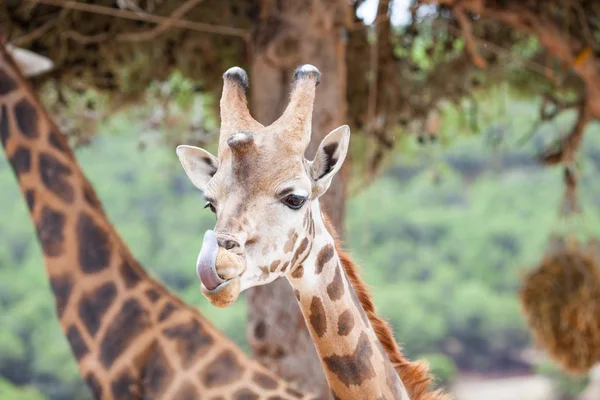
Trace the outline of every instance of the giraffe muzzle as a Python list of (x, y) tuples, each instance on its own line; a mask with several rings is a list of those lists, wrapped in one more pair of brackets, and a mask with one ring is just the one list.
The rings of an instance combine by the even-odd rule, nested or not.
[(218, 245), (217, 237), (212, 230), (208, 230), (205, 234), (203, 244), (197, 260), (196, 271), (201, 283), (201, 290), (204, 296), (214, 305), (218, 307), (226, 307), (234, 303), (240, 295), (240, 275), (245, 271), (245, 261), (244, 257), (233, 253)]

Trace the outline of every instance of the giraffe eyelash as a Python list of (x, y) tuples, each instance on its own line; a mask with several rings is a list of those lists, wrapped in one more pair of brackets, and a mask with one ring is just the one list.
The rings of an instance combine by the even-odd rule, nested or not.
[(207, 201), (207, 203), (205, 204), (203, 208), (206, 209), (206, 208), (210, 208), (211, 211), (216, 214), (216, 210), (213, 204), (211, 203), (213, 202)]

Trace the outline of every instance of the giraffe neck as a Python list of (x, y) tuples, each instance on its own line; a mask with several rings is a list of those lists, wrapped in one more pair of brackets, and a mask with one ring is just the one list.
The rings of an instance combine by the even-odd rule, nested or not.
[(61, 326), (77, 361), (80, 373), (96, 399), (160, 398), (165, 399), (190, 399), (220, 396), (225, 399), (242, 398), (271, 398), (294, 399), (307, 397), (292, 389), (288, 384), (249, 358), (199, 313), (185, 304), (148, 275), (135, 259), (108, 220), (93, 189), (81, 170), (65, 138), (52, 122), (5, 49), (0, 44), (0, 139), (24, 197), (40, 243)]
[(288, 279), (294, 290), (323, 366), (330, 387), (335, 398), (394, 399), (410, 399), (403, 384), (395, 371), (358, 299), (355, 291), (348, 279), (337, 252), (334, 240), (327, 230), (317, 201), (311, 208), (315, 235), (311, 251), (303, 263), (290, 273)]

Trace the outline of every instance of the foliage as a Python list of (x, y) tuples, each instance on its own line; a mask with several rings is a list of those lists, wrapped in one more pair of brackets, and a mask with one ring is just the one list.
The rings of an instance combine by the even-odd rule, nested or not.
[(0, 378), (0, 399), (5, 400), (19, 399), (20, 400), (43, 400), (46, 398), (39, 391), (34, 388), (30, 387), (21, 387), (14, 385), (5, 379)]
[[(377, 8), (375, 24), (355, 16), (365, 0), (347, 2), (347, 14), (335, 22), (347, 35), (347, 86), (348, 118), (354, 132), (365, 137), (353, 144), (362, 155), (358, 169), (368, 178), (382, 170), (388, 164), (386, 156), (403, 145), (402, 136), (407, 133), (429, 133), (428, 124), (448, 101), (459, 104), (466, 100), (471, 105), (469, 113), (475, 112), (477, 93), (505, 81), (527, 99), (550, 93), (566, 97), (580, 94), (583, 86), (597, 81), (578, 72), (574, 60), (597, 60), (599, 27), (597, 20), (600, 9), (594, 2), (574, 1), (566, 7), (557, 7), (554, 3), (544, 8), (536, 1), (471, 2), (463, 7), (456, 1), (412, 0), (401, 10), (400, 1), (384, 0), (369, 3)], [(0, 7), (0, 18), (10, 42), (49, 57), (56, 63), (56, 70), (34, 81), (37, 86), (46, 88), (48, 97), (61, 100), (52, 102), (57, 114), (71, 114), (62, 125), (79, 144), (88, 143), (99, 118), (116, 109), (150, 99), (160, 103), (151, 87), (160, 87), (160, 97), (167, 97), (187, 112), (163, 117), (164, 110), (147, 119), (153, 135), (153, 125), (161, 125), (159, 137), (171, 144), (173, 140), (206, 142), (212, 135), (211, 126), (204, 126), (188, 118), (191, 99), (200, 91), (211, 99), (218, 98), (221, 88), (221, 74), (230, 66), (239, 65), (249, 70), (247, 53), (264, 51), (280, 74), (307, 60), (296, 60), (293, 55), (277, 57), (286, 31), (294, 27), (282, 15), (279, 1), (258, 2), (250, 0), (203, 1), (186, 9), (187, 2), (133, 0), (122, 2), (102, 1), (80, 0), (82, 12), (57, 7), (48, 0), (32, 6), (27, 3), (8, 1)], [(200, 32), (153, 24), (143, 19), (147, 16), (175, 16), (202, 27)], [(526, 20), (540, 15), (558, 27), (558, 40), (548, 40), (542, 25)], [(391, 10), (400, 10), (411, 16), (403, 25), (392, 25)], [(327, 4), (316, 3), (307, 12), (303, 1), (293, 4), (312, 15)], [(565, 55), (555, 54), (554, 42), (567, 43)], [(101, 96), (103, 106), (85, 100)], [(161, 108), (159, 103), (145, 108), (146, 113)], [(214, 110), (219, 103), (212, 101), (206, 104)], [(469, 131), (453, 131), (452, 138)], [(174, 82), (179, 90), (172, 92)]]

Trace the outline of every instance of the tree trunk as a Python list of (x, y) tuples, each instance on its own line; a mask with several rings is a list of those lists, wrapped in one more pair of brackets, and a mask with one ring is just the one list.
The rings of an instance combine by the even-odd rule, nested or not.
[[(250, 73), (251, 109), (254, 117), (263, 124), (270, 124), (279, 117), (288, 103), (292, 76), (296, 67), (305, 63), (313, 64), (321, 71), (322, 77), (317, 90), (313, 119), (312, 139), (307, 152), (307, 158), (313, 158), (320, 141), (333, 129), (346, 123), (346, 95), (345, 34), (344, 21), (347, 3), (342, 0), (327, 1), (323, 0), (289, 0), (282, 2), (271, 0), (263, 0), (260, 5), (259, 15), (254, 33)], [(283, 278), (268, 285), (249, 290), (248, 340), (255, 357), (261, 362), (281, 376), (300, 385), (304, 389), (309, 388), (324, 397), (330, 393), (313, 343), (290, 286)], [(324, 209), (339, 233), (343, 233), (344, 208), (346, 197), (346, 182), (349, 159), (344, 166), (321, 201)]]

